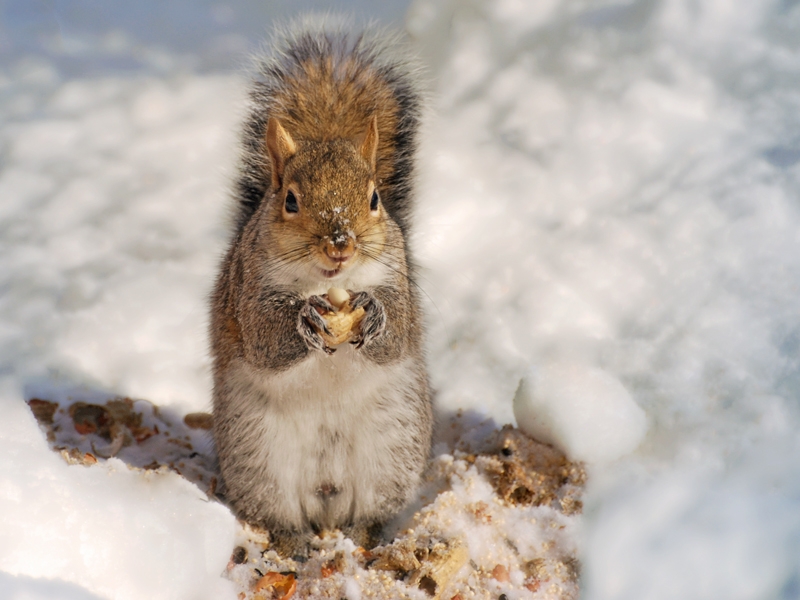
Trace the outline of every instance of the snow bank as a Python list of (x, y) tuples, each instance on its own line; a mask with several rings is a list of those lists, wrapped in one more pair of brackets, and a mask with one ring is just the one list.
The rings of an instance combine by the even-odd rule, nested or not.
[[(105, 466), (71, 467), (50, 450), (24, 402), (46, 382), (52, 393), (90, 395), (147, 397), (181, 412), (207, 408), (209, 383), (205, 330), (205, 298), (225, 230), (224, 188), (233, 148), (239, 80), (226, 75), (81, 79), (62, 81), (52, 64), (21, 57), (1, 74), (4, 166), (0, 172), (0, 315), (0, 405), (4, 414), (0, 444), (0, 569), (6, 573), (0, 583), (4, 597), (92, 595), (119, 598), (234, 597), (233, 588), (221, 578), (233, 544), (235, 518), (196, 487), (175, 474), (135, 472), (113, 458)], [(66, 587), (42, 582), (39, 577), (72, 583)]]
[[(116, 458), (92, 467), (69, 467), (61, 457), (42, 444), (43, 436), (26, 405), (18, 401), (24, 391), (4, 384), (1, 395), (6, 426), (0, 450), (0, 511), (3, 515), (0, 560), (2, 570), (13, 575), (64, 580), (103, 597), (136, 599), (144, 597), (169, 599), (181, 595), (214, 598), (234, 597), (232, 587), (219, 577), (229, 557), (236, 524), (229, 511), (217, 503), (209, 501), (202, 491), (175, 473), (133, 471)], [(19, 592), (49, 589), (32, 580), (4, 578), (0, 585)]]
[[(634, 456), (590, 472), (590, 509), (586, 522), (584, 592), (588, 598), (796, 597), (800, 573), (796, 548), (800, 508), (792, 481), (800, 478), (796, 458), (800, 385), (798, 287), (800, 280), (800, 139), (796, 133), (800, 99), (800, 6), (778, 2), (577, 2), (418, 1), (412, 7), (408, 22), (433, 69), (439, 118), (423, 144), (427, 159), (421, 194), (423, 225), (417, 237), (431, 309), (433, 379), (445, 410), (468, 406), (511, 423), (514, 388), (526, 370), (556, 363), (584, 364), (616, 378), (648, 416), (651, 430)], [(551, 398), (569, 392), (562, 380)], [(767, 486), (764, 471), (776, 475)]]

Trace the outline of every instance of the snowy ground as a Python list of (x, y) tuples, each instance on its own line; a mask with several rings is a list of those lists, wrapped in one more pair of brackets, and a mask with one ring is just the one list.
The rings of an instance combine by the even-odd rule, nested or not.
[[(617, 3), (417, 0), (406, 23), (430, 69), (437, 109), (424, 138), (419, 217), (415, 243), (429, 305), (431, 371), (443, 413), (462, 408), (487, 414), (499, 424), (514, 422), (511, 399), (522, 375), (572, 372), (619, 383), (646, 413), (650, 432), (634, 454), (590, 465), (588, 504), (580, 537), (583, 594), (588, 598), (798, 598), (800, 582), (800, 119), (800, 3), (781, 1), (670, 0)], [(225, 237), (225, 192), (232, 165), (242, 88), (239, 53), (249, 50), (273, 14), (288, 14), (288, 7), (177, 2), (103, 5), (77, 0), (44, 4), (0, 1), (0, 401), (0, 596), (14, 598), (235, 598), (230, 582), (220, 578), (235, 543), (235, 519), (194, 485), (171, 472), (144, 476), (114, 459), (89, 468), (68, 465), (50, 449), (24, 401), (33, 397), (143, 397), (179, 414), (208, 408), (209, 377), (205, 341), (205, 298)], [(391, 2), (380, 17), (399, 20), (406, 7)]]

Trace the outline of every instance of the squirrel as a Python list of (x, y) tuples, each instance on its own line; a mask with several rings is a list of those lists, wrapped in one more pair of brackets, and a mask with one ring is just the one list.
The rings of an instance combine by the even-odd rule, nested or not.
[[(219, 458), (221, 495), (240, 519), (269, 531), (272, 546), (284, 555), (304, 554), (316, 534), (337, 529), (365, 548), (377, 544), (383, 525), (412, 499), (431, 450), (433, 415), (423, 344), (424, 324), (408, 247), (413, 194), (414, 160), (422, 102), (416, 69), (396, 36), (372, 27), (357, 34), (307, 21), (277, 33), (271, 56), (260, 60), (259, 71), (250, 89), (250, 108), (243, 127), (243, 150), (234, 190), (236, 204), (233, 234), (211, 297), (210, 336), (213, 371), (214, 438)], [(346, 343), (334, 347), (326, 317), (337, 311), (324, 291), (333, 286), (346, 289), (350, 307), (364, 312)]]

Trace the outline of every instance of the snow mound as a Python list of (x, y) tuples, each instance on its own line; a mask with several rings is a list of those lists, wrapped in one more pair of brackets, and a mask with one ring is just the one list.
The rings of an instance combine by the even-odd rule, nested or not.
[(647, 431), (647, 422), (645, 414), (618, 379), (599, 369), (576, 364), (551, 364), (532, 369), (521, 381), (514, 398), (514, 415), (521, 430), (535, 438), (554, 445), (572, 459), (589, 463), (609, 462), (629, 453), (640, 444)]

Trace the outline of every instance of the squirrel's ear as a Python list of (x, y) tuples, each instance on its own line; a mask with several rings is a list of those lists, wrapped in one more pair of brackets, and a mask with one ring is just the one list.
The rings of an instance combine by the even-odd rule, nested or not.
[(358, 139), (357, 144), (361, 155), (370, 165), (374, 173), (376, 166), (377, 151), (379, 138), (378, 135), (377, 116), (373, 115), (365, 133)]
[(296, 153), (296, 145), (292, 138), (276, 118), (271, 117), (268, 122), (266, 140), (267, 148), (271, 163), (272, 186), (276, 190), (281, 187), (286, 162)]

